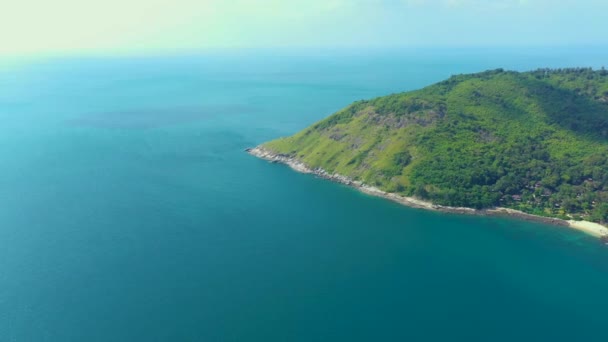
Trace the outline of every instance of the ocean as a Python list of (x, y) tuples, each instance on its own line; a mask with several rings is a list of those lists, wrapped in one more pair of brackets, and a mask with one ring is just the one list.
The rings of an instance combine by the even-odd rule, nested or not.
[(460, 216), (409, 208), (249, 156), (244, 149), (275, 138), (292, 134), (357, 100), (420, 88), (456, 74), (501, 68), (525, 71), (540, 67), (601, 66), (608, 61), (608, 48), (531, 48), (527, 49), (413, 49), (374, 51), (280, 51), (247, 50), (167, 56), (79, 56), (0, 62), (0, 334), (0, 341), (266, 341), (607, 341), (605, 321), (608, 316), (608, 248), (578, 231), (508, 218)]

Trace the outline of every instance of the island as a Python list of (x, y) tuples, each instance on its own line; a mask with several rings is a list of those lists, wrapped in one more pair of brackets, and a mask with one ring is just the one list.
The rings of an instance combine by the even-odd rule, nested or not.
[(355, 187), (369, 194), (384, 197), (409, 206), (451, 212), (490, 215), (508, 215), (573, 227), (608, 241), (608, 230), (605, 226), (608, 221), (608, 71), (589, 68), (564, 68), (517, 72), (500, 69), (471, 74), (453, 76), (446, 80), (418, 90), (358, 101), (292, 136), (277, 139), (247, 150), (253, 155), (272, 161), (286, 164), (295, 169)]

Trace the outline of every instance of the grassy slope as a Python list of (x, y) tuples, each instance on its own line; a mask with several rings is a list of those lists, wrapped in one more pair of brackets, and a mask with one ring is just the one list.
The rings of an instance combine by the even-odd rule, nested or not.
[(527, 73), (506, 72), (499, 70), (470, 75), (460, 75), (420, 90), (357, 102), (291, 137), (279, 139), (263, 145), (270, 150), (294, 156), (308, 165), (349, 176), (388, 191), (426, 199), (438, 204), (481, 208), (499, 205), (519, 209), (533, 214), (562, 217), (571, 214), (595, 221), (608, 222), (608, 169), (608, 72), (588, 69), (567, 69), (563, 70), (539, 70)]

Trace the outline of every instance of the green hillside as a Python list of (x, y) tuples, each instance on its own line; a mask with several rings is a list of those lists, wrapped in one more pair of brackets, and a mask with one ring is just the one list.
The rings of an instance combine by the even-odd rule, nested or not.
[(468, 75), (459, 75), (420, 90), (356, 102), (293, 136), (266, 143), (262, 146), (274, 152), (291, 156), (313, 168), (320, 167), (329, 172), (342, 174), (387, 191), (429, 200), (436, 204), (480, 208), (498, 206), (514, 208), (537, 215), (583, 218), (598, 222), (608, 222), (608, 71), (583, 68), (554, 70), (544, 69), (522, 73), (498, 70)]

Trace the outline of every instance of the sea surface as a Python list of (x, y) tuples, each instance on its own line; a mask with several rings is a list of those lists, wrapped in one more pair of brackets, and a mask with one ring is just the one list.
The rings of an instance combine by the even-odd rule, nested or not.
[(294, 133), (356, 100), (420, 88), (455, 74), (497, 68), (528, 70), (540, 67), (601, 66), (608, 61), (608, 49), (592, 48), (538, 49), (408, 49), (396, 51), (230, 51), (173, 56), (112, 57), (72, 57), (0, 61), (0, 341), (34, 342), (55, 341), (261, 341), (608, 341), (608, 250), (595, 239), (569, 229), (505, 218), (457, 216), (409, 208), (251, 157), (242, 150), (268, 140)]

